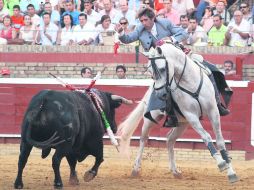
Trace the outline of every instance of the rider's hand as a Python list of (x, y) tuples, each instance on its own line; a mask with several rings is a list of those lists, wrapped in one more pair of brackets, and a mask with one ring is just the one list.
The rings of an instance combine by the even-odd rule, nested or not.
[(121, 24), (116, 24), (115, 27), (115, 31), (119, 33), (120, 33), (124, 30)]

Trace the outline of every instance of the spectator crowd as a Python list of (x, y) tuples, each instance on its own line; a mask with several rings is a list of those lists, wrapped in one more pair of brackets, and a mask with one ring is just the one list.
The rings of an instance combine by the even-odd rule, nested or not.
[(119, 36), (115, 31), (115, 25), (123, 25), (125, 34), (133, 31), (140, 22), (137, 17), (138, 12), (146, 7), (153, 9), (157, 17), (162, 17), (170, 20), (171, 22), (184, 28), (189, 35), (188, 39), (183, 43), (188, 45), (197, 46), (228, 46), (235, 47), (254, 46), (254, 9), (253, 2), (248, 0), (237, 1), (229, 0), (200, 0), (196, 7), (193, 0), (96, 0), (0, 0), (0, 44), (22, 44), (55, 45), (67, 46), (72, 45), (107, 45), (107, 37), (110, 36), (114, 43), (121, 43), (118, 38)]

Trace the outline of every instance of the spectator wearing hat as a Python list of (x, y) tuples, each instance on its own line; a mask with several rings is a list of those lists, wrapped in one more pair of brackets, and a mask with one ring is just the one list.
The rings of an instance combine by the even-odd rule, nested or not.
[(127, 79), (126, 74), (126, 67), (123, 65), (118, 65), (116, 68), (116, 74), (118, 79)]

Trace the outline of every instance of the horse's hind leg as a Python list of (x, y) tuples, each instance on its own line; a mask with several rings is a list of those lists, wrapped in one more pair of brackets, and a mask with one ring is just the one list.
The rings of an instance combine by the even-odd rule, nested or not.
[[(142, 127), (142, 131), (140, 139), (139, 150), (137, 154), (131, 176), (134, 177), (138, 176), (140, 171), (141, 166), (142, 156), (146, 142), (147, 142), (149, 135), (150, 128), (154, 125), (154, 123), (148, 119), (144, 118), (144, 122)], [(155, 117), (157, 121), (161, 120), (161, 119), (163, 116), (160, 111), (157, 111), (152, 115), (154, 119)]]
[(235, 171), (234, 170), (231, 162), (231, 158), (228, 155), (228, 153), (226, 149), (225, 143), (221, 130), (221, 126), (220, 121), (219, 114), (215, 112), (211, 112), (209, 116), (211, 122), (213, 127), (213, 130), (215, 134), (216, 138), (216, 142), (217, 146), (220, 151), (221, 157), (222, 155), (223, 160), (225, 160), (227, 164), (227, 167), (223, 169), (227, 169), (227, 175), (230, 182), (233, 183), (238, 181), (238, 178)]
[(182, 178), (181, 171), (179, 171), (176, 165), (175, 157), (174, 152), (174, 146), (177, 139), (183, 134), (187, 127), (187, 125), (182, 125), (172, 129), (167, 135), (167, 141), (168, 153), (170, 165), (170, 169), (173, 174), (175, 178)]

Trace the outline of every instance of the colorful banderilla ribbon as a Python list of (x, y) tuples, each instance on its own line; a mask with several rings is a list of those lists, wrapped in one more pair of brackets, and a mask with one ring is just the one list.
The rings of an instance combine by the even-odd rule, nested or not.
[[(118, 151), (118, 148), (117, 148), (119, 145), (112, 131), (109, 123), (106, 117), (106, 115), (101, 106), (102, 104), (102, 103), (98, 97), (97, 97), (95, 93), (91, 91), (91, 89), (95, 84), (95, 82), (101, 78), (101, 74), (106, 68), (105, 66), (104, 69), (100, 72), (97, 73), (97, 74), (92, 80), (89, 86), (85, 89), (86, 91), (93, 99), (97, 109), (101, 115), (103, 122), (107, 131), (107, 133), (111, 141), (111, 142), (117, 149)], [(85, 92), (65, 82), (59, 77), (58, 77), (51, 73), (48, 73), (52, 76), (58, 81), (62, 84), (61, 85), (69, 90), (73, 91), (77, 91), (80, 92), (85, 93)]]

